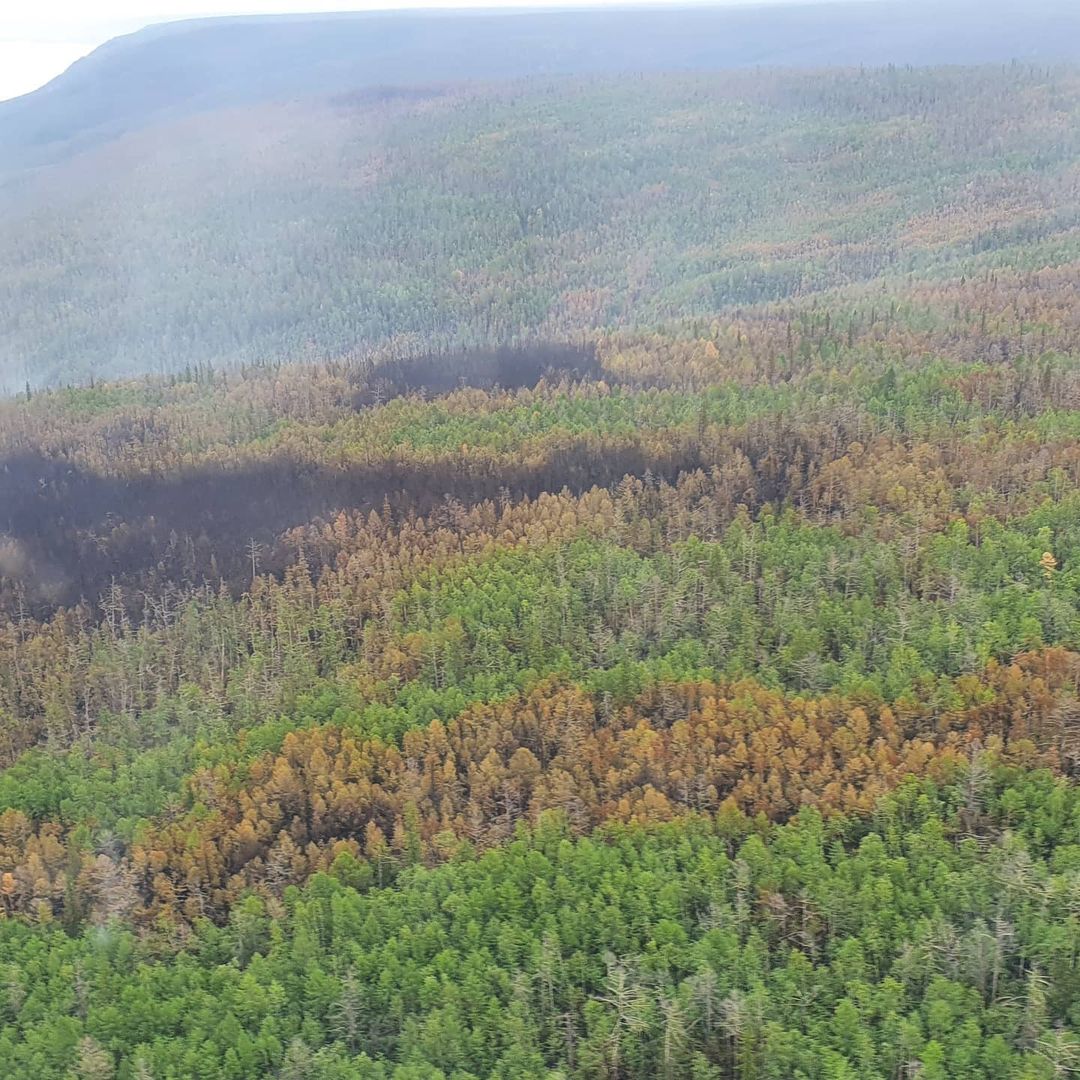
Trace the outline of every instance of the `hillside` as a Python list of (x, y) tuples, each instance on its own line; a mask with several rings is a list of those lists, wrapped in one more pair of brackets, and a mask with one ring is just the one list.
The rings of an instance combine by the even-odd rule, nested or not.
[(401, 352), (571, 338), (619, 327), (644, 327), (903, 277), (975, 274), (999, 264), (1036, 269), (1073, 261), (1077, 253), (1080, 82), (1073, 68), (1007, 67), (689, 74), (530, 80), (464, 88), (429, 85), (358, 91), (331, 100), (239, 106), (158, 124), (8, 184), (0, 209), (0, 377), (9, 388), (188, 368), (327, 357), (387, 348)]
[[(553, 1079), (888, 1080), (906, 1069), (939, 1080), (1053, 1080), (1076, 1055), (1080, 748), (1080, 326), (1074, 301), (1076, 266), (1004, 266), (1000, 250), (981, 272), (881, 283), (574, 347), (261, 367), (39, 393), (0, 403), (0, 1057), (11, 1080), (224, 1076), (253, 1080)], [(1036, 244), (1010, 248), (1017, 264), (1046, 261)]]
[(976, 64), (1017, 60), (1047, 63), (1080, 59), (1080, 15), (1068, 0), (953, 0), (933, 6), (923, 0), (843, 0), (730, 8), (701, 6), (563, 11), (382, 12), (336, 15), (188, 20), (160, 25), (111, 41), (38, 92), (0, 106), (0, 158), (3, 171), (64, 156), (93, 143), (158, 122), (206, 110), (305, 97), (327, 97), (359, 89), (537, 76), (778, 66)]

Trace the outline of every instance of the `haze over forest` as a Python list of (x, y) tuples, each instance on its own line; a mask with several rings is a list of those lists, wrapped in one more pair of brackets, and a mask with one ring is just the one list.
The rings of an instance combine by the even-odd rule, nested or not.
[[(0, 379), (8, 388), (224, 364), (336, 355), (418, 337), (428, 346), (489, 345), (688, 315), (908, 269), (914, 253), (897, 242), (905, 219), (962, 206), (969, 184), (999, 164), (987, 142), (941, 172), (958, 146), (911, 144), (922, 189), (870, 153), (853, 176), (850, 153), (891, 138), (898, 119), (926, 112), (929, 125), (951, 124), (949, 109), (969, 118), (986, 103), (964, 92), (964, 78), (938, 71), (929, 87), (939, 100), (918, 101), (918, 77), (897, 72), (909, 98), (883, 108), (860, 98), (858, 69), (879, 65), (1027, 64), (1044, 71), (1080, 53), (1080, 11), (1062, 0), (1010, 3), (936, 5), (883, 3), (534, 13), (401, 13), (196, 21), (156, 26), (108, 43), (42, 90), (0, 106)], [(888, 219), (860, 221), (882, 251), (873, 265), (829, 271), (806, 283), (800, 266), (756, 266), (745, 246), (786, 236), (793, 207), (818, 185), (800, 227), (836, 250), (848, 242), (832, 227), (869, 188), (880, 183)], [(800, 160), (787, 144), (808, 137), (807, 120), (830, 124), (817, 161)], [(827, 100), (807, 71), (826, 66), (853, 69)], [(662, 185), (647, 215), (626, 194)], [(671, 184), (670, 154), (681, 158), (678, 184)], [(1039, 134), (1016, 131), (1018, 153)], [(583, 287), (594, 294), (583, 312), (574, 299)], [(1074, 148), (1068, 140), (1051, 148), (1062, 160)]]

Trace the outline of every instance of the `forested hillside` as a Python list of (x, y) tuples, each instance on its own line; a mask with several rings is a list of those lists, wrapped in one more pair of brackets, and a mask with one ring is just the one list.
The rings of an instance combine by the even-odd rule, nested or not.
[[(1019, 202), (1004, 211), (977, 185), (966, 203), (905, 229), (935, 257), (931, 268), (642, 331), (597, 332), (583, 343), (260, 365), (20, 395), (0, 404), (0, 605), (0, 1059), (11, 1078), (609, 1078), (997, 1078), (1045, 1080), (1070, 1074), (1080, 1055), (1080, 807), (1074, 782), (1080, 758), (1080, 331), (1068, 231), (1018, 240)], [(1060, 222), (1067, 190), (1022, 174), (1015, 199), (1035, 188)], [(875, 232), (856, 245), (872, 261)]]
[(620, 76), (450, 86), (436, 81), (195, 113), (112, 140), (46, 169), (17, 172), (0, 190), (0, 381), (10, 389), (146, 372), (182, 373), (194, 364), (232, 365), (465, 348), (583, 339), (601, 330), (656, 328), (674, 319), (736, 317), (748, 307), (816, 298), (841, 310), (877, 289), (894, 290), (909, 276), (933, 282), (979, 277), (1000, 266), (1035, 272), (1077, 259), (1080, 84), (1075, 68), (1008, 67)]
[(699, 4), (553, 9), (401, 10), (191, 19), (154, 25), (109, 41), (37, 92), (0, 104), (0, 177), (20, 169), (54, 162), (123, 134), (199, 113), (261, 103), (279, 103), (393, 88), (412, 96), (418, 87), (539, 76), (717, 70), (777, 66), (802, 68), (1029, 62), (1042, 64), (1080, 61), (1080, 14), (1071, 0), (768, 0), (750, 4)]
[(0, 195), (0, 377), (16, 389), (0, 402), (0, 1078), (22, 1080), (1059, 1080), (1080, 1068), (1080, 74), (1042, 62), (989, 66), (564, 76), (390, 89), (183, 112), (9, 175)]

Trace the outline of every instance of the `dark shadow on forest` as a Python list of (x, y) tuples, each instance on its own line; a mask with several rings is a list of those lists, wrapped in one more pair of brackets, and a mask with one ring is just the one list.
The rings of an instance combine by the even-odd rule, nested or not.
[(574, 492), (614, 484), (627, 474), (671, 477), (700, 464), (698, 454), (678, 450), (660, 461), (636, 447), (614, 447), (600, 457), (572, 444), (537, 466), (517, 465), (498, 468), (466, 461), (435, 466), (394, 461), (339, 469), (314, 467), (283, 456), (252, 467), (192, 471), (165, 478), (120, 479), (86, 471), (39, 456), (23, 456), (0, 463), (0, 612), (21, 596), (35, 613), (84, 599), (96, 600), (115, 581), (148, 593), (168, 586), (223, 581), (240, 590), (250, 583), (250, 541), (260, 544), (260, 569), (279, 573), (296, 555), (278, 540), (285, 530), (344, 509), (391, 509), (395, 518), (449, 512), (448, 508), (508, 495), (515, 498), (566, 489)]
[(777, 428), (774, 417), (702, 441), (689, 434), (662, 444), (634, 439), (598, 443), (594, 437), (569, 438), (538, 461), (507, 463), (471, 456), (429, 463), (390, 460), (342, 467), (311, 464), (283, 455), (242, 467), (218, 465), (162, 477), (119, 478), (86, 471), (36, 454), (0, 461), (0, 615), (22, 601), (37, 614), (84, 599), (96, 602), (114, 581), (126, 587), (132, 604), (136, 594), (222, 582), (236, 593), (251, 585), (251, 542), (258, 544), (260, 572), (281, 573), (297, 556), (281, 539), (284, 532), (317, 519), (329, 520), (340, 510), (389, 510), (392, 523), (419, 516), (443, 515), (451, 527), (458, 509), (488, 500), (534, 498), (545, 492), (580, 493), (594, 487), (612, 487), (628, 476), (661, 482), (740, 458), (754, 479), (736, 500), (750, 507), (783, 502), (807, 484), (806, 465), (818, 451), (801, 431)]
[(411, 393), (434, 397), (464, 387), (512, 390), (536, 386), (541, 380), (612, 380), (612, 375), (602, 369), (593, 344), (544, 344), (444, 352), (431, 352), (380, 364), (367, 375), (364, 388), (358, 391), (354, 403), (357, 409)]

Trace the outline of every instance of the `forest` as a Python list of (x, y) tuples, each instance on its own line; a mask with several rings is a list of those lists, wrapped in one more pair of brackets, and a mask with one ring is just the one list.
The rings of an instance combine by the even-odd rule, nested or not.
[[(27, 1080), (1057, 1080), (1080, 1071), (1080, 211), (1076, 70), (1021, 67), (557, 80), (369, 106), (403, 113), (382, 167), (399, 179), (355, 218), (371, 277), (344, 272), (322, 245), (334, 215), (306, 231), (305, 264), (238, 268), (203, 324), (202, 360), (179, 362), (149, 320), (111, 371), (18, 389), (0, 401), (0, 1077)], [(56, 206), (57, 221), (21, 234), (22, 284), (28, 340), (49, 304), (48, 243), (83, 244)], [(298, 335), (262, 338), (255, 281), (274, 274), (287, 292), (317, 264), (325, 275), (285, 319)], [(211, 267), (205, 246), (234, 242), (208, 219), (170, 236)], [(278, 188), (280, 218), (263, 221), (269, 251), (297, 208)], [(61, 315), (109, 326), (106, 295)], [(382, 258), (401, 271), (381, 307), (364, 290), (388, 278)], [(303, 347), (309, 316), (335, 324), (319, 347)], [(204, 282), (186, 281), (175, 302), (199, 305)], [(102, 284), (75, 258), (53, 268)]]
[(241, 100), (128, 132), (47, 168), (25, 170), (0, 183), (0, 387), (10, 390), (149, 373), (181, 376), (194, 363), (233, 367), (290, 361), (369, 360), (437, 351), (587, 342), (610, 328), (661, 330), (675, 320), (725, 318), (814, 296), (839, 315), (857, 301), (843, 289), (891, 290), (907, 279), (943, 284), (1006, 267), (1034, 273), (1076, 258), (1080, 91), (1077, 68), (1041, 62), (978, 67), (725, 71), (483, 81), (260, 103)]

